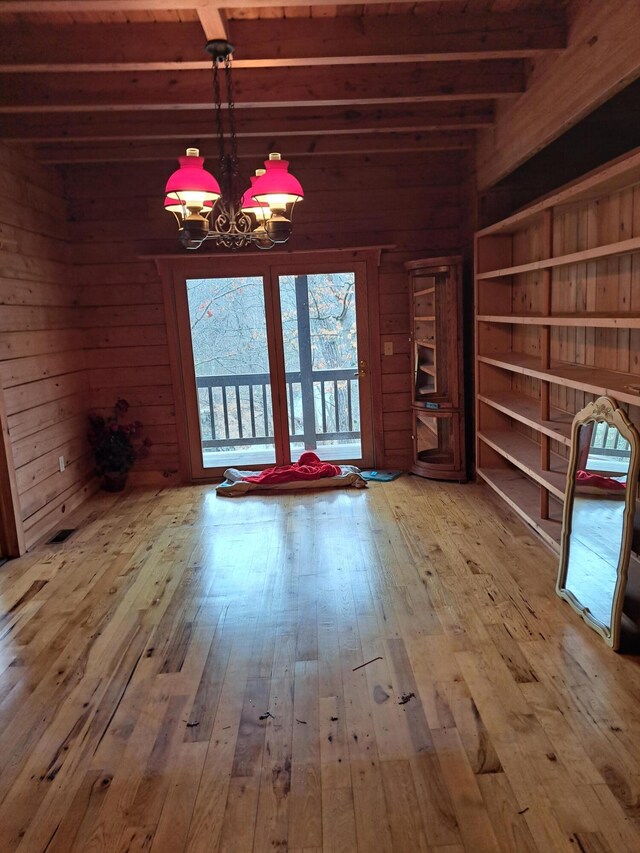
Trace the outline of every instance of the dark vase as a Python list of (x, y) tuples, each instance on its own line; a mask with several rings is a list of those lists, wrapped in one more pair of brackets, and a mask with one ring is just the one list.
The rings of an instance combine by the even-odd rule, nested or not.
[(103, 481), (102, 488), (107, 491), (112, 492), (118, 492), (124, 490), (127, 480), (127, 472), (105, 472), (103, 476)]

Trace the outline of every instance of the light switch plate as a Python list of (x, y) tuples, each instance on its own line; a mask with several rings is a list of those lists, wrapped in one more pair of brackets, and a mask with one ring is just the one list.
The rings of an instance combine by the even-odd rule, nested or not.
[(389, 341), (385, 341), (384, 344), (384, 355), (387, 356), (392, 356), (393, 354), (393, 342)]

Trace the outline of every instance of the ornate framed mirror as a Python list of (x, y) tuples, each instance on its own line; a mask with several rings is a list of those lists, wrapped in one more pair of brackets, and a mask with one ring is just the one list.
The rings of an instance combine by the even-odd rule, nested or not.
[(638, 481), (640, 435), (625, 413), (609, 397), (600, 397), (576, 414), (572, 426), (572, 438), (564, 506), (560, 561), (556, 591), (614, 650), (619, 648), (622, 611), (628, 575)]

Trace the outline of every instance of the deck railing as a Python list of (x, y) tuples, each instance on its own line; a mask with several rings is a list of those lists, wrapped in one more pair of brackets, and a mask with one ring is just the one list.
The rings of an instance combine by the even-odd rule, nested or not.
[(629, 458), (631, 450), (629, 443), (620, 433), (615, 427), (610, 427), (605, 422), (596, 424), (592, 434), (590, 450), (600, 456), (610, 456), (620, 458)]
[[(198, 392), (203, 448), (264, 445), (273, 443), (273, 420), (270, 391), (270, 375), (266, 373), (218, 376), (200, 376), (196, 378)], [(356, 367), (336, 370), (313, 370), (310, 376), (303, 376), (300, 371), (286, 373), (286, 382), (290, 439), (302, 442), (307, 449), (314, 449), (319, 441), (342, 441), (360, 438), (360, 418)]]

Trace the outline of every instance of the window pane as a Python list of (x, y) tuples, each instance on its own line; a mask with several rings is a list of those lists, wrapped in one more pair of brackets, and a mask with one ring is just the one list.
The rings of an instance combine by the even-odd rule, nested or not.
[(263, 281), (262, 277), (186, 279), (202, 445), (203, 467), (221, 467), (275, 462), (275, 452), (265, 313)]

